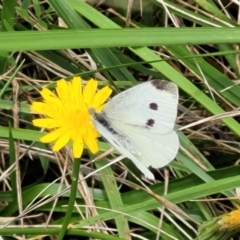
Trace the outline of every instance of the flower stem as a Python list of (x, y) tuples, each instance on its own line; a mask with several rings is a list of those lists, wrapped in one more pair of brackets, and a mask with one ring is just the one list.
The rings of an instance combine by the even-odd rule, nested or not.
[(57, 239), (58, 240), (62, 240), (64, 236), (71, 218), (74, 205), (76, 197), (77, 188), (79, 175), (80, 163), (80, 159), (74, 159), (73, 165), (72, 180), (69, 200), (65, 217), (63, 221), (63, 223)]

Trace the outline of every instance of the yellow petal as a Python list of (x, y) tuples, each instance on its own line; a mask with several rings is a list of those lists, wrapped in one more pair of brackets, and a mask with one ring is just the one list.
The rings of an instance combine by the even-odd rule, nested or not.
[(78, 158), (81, 157), (83, 150), (83, 141), (82, 136), (79, 135), (73, 142), (73, 154), (74, 158)]
[(40, 127), (43, 128), (47, 128), (47, 129), (60, 127), (61, 125), (61, 123), (58, 123), (55, 119), (45, 118), (41, 118), (39, 119), (35, 119), (32, 121), (34, 126)]
[(66, 129), (60, 128), (56, 130), (53, 130), (55, 131), (49, 133), (45, 135), (41, 138), (40, 137), (40, 141), (44, 143), (48, 143), (54, 141), (66, 132)]
[(93, 100), (92, 105), (91, 105), (94, 109), (99, 110), (100, 107), (104, 105), (103, 104), (111, 94), (112, 93), (112, 89), (109, 87), (107, 86), (103, 88), (96, 93)]
[(93, 99), (93, 97), (97, 89), (97, 86), (98, 82), (96, 80), (90, 79), (84, 89), (83, 94), (84, 100), (87, 105), (87, 106), (91, 106)]
[[(40, 102), (33, 102), (31, 107), (31, 111), (33, 111), (40, 114), (43, 114), (51, 118), (55, 118), (54, 114), (55, 114), (56, 111), (54, 111), (54, 106), (52, 104), (48, 104)], [(59, 108), (58, 106), (57, 108)]]
[(92, 129), (89, 129), (88, 133), (88, 137), (91, 138), (97, 138), (101, 136), (98, 131), (94, 128), (90, 128)]
[(89, 149), (93, 154), (97, 153), (99, 150), (99, 148), (97, 140), (92, 138), (93, 139), (87, 138), (89, 139), (85, 142)]
[(90, 151), (94, 154), (98, 152), (99, 148), (98, 146), (97, 137), (99, 137), (99, 133), (94, 129), (94, 130), (89, 131), (87, 136), (84, 140), (84, 141), (88, 147)]
[(51, 91), (47, 88), (43, 88), (40, 93), (45, 100), (48, 100), (50, 98), (57, 98), (57, 96)]
[(68, 143), (70, 139), (69, 134), (65, 134), (63, 135), (59, 138), (57, 139), (53, 147), (53, 151), (58, 151), (62, 148)]
[(65, 100), (68, 96), (68, 85), (66, 80), (62, 79), (58, 81), (57, 82), (56, 90), (59, 98)]
[(82, 100), (82, 82), (80, 77), (74, 77), (72, 81), (72, 92), (73, 92), (72, 96), (74, 96), (75, 103), (77, 104), (81, 104)]
[(33, 111), (37, 113), (43, 113), (44, 115), (44, 110), (43, 112), (44, 107), (44, 103), (42, 102), (33, 102), (31, 106), (31, 111)]

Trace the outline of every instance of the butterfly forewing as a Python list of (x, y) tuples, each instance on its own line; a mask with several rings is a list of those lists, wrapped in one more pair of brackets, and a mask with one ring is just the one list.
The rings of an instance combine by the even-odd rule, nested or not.
[(146, 82), (131, 88), (119, 94), (109, 101), (103, 111), (106, 115), (106, 116), (113, 125), (118, 125), (118, 123), (123, 121), (125, 125), (135, 126), (141, 128), (146, 128), (153, 132), (165, 134), (173, 129), (174, 124), (177, 114), (178, 92), (177, 86), (173, 83), (163, 80), (154, 80), (152, 81)]

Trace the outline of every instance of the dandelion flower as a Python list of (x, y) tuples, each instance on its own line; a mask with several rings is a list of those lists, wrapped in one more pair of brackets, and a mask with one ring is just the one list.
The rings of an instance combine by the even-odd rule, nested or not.
[(37, 113), (44, 115), (46, 117), (33, 120), (33, 125), (39, 127), (47, 129), (52, 129), (54, 130), (43, 136), (40, 140), (41, 142), (46, 143), (54, 142), (53, 151), (58, 151), (71, 141), (72, 141), (73, 156), (78, 159), (81, 156), (83, 149), (85, 143), (92, 153), (96, 153), (98, 149), (97, 139), (99, 135), (93, 124), (89, 113), (89, 109), (93, 108), (97, 111), (101, 111), (107, 98), (109, 97), (112, 91), (108, 86), (103, 88), (97, 92), (97, 81), (92, 79), (88, 81), (87, 86), (82, 87), (81, 77), (74, 77), (72, 81), (67, 81), (63, 79), (58, 81), (56, 87), (56, 94), (46, 88), (42, 88), (41, 94), (43, 98), (43, 102), (33, 102), (31, 106), (31, 110)]
[(240, 227), (240, 210), (235, 210), (228, 213), (214, 218), (202, 223), (198, 230), (197, 240), (206, 240), (210, 239), (219, 240), (227, 240), (239, 231)]
[(223, 229), (231, 229), (240, 228), (240, 210), (235, 210), (231, 212), (224, 215), (218, 222), (218, 223), (221, 227)]

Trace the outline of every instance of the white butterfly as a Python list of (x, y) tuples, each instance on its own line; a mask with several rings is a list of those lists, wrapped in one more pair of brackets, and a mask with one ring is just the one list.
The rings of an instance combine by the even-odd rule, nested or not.
[(93, 110), (89, 111), (92, 116), (93, 123), (102, 136), (107, 140), (122, 154), (133, 161), (133, 162), (147, 178), (154, 179), (153, 175), (148, 169), (148, 167), (159, 168), (165, 166), (175, 158), (179, 148), (179, 140), (177, 135), (173, 128), (177, 116), (178, 94), (178, 89), (177, 85), (171, 82), (163, 80), (152, 80), (133, 87), (113, 97), (106, 105), (100, 113)]

